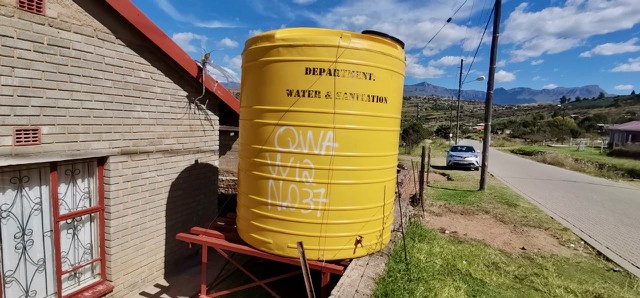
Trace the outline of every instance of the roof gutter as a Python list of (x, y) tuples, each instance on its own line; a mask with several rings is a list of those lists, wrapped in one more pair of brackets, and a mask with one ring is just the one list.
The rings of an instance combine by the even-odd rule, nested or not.
[[(200, 75), (201, 73), (199, 65), (154, 23), (139, 9), (129, 0), (106, 0), (107, 3), (151, 41), (192, 76), (197, 80), (201, 82)], [(234, 111), (239, 114), (240, 108), (240, 103), (238, 99), (215, 79), (204, 72), (205, 76), (205, 85), (206, 89), (213, 93)]]

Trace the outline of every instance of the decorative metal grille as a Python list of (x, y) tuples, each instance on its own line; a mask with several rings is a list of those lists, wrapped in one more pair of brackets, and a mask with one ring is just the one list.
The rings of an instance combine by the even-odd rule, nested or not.
[(45, 13), (45, 0), (18, 0), (18, 8), (27, 11), (38, 14), (44, 15)]
[(62, 165), (58, 166), (58, 199), (61, 216), (71, 212), (89, 208), (94, 206), (97, 201), (95, 178), (95, 170), (97, 166), (95, 162), (84, 162)]
[(52, 243), (51, 211), (49, 191), (49, 175), (48, 166), (39, 168), (21, 168), (5, 171), (0, 171), (0, 235), (2, 254), (2, 294), (6, 297), (28, 298), (51, 297), (56, 296), (54, 277), (54, 263)]
[[(65, 219), (59, 222), (60, 236), (60, 255), (62, 267), (62, 285), (63, 293), (71, 292), (100, 278), (100, 269), (98, 245), (98, 228), (97, 224), (98, 216), (86, 210), (96, 205), (98, 201), (96, 179), (96, 161), (58, 165), (58, 202), (60, 217)], [(67, 217), (71, 212), (74, 216)]]

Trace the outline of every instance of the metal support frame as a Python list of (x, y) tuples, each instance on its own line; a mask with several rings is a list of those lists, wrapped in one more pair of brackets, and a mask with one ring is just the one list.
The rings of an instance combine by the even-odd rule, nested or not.
[[(198, 227), (192, 227), (189, 233), (178, 233), (175, 239), (189, 243), (189, 248), (193, 244), (197, 244), (202, 246), (201, 267), (201, 277), (199, 298), (217, 297), (236, 292), (252, 287), (259, 286), (263, 288), (275, 297), (279, 297), (274, 291), (267, 286), (267, 283), (293, 276), (302, 273), (299, 270), (261, 280), (252, 274), (244, 267), (229, 256), (226, 252), (232, 252), (288, 264), (300, 266), (300, 260), (297, 258), (291, 258), (279, 256), (260, 251), (247, 245), (240, 239), (234, 228), (231, 232), (228, 225), (226, 231), (222, 232), (215, 230)], [(208, 248), (212, 248), (220, 254), (220, 255), (253, 280), (253, 282), (230, 289), (222, 290), (211, 294), (207, 294), (207, 274), (208, 252)], [(323, 262), (319, 261), (308, 261), (309, 268), (321, 271), (321, 293), (322, 297), (329, 297), (328, 285), (332, 274), (342, 275), (346, 269), (350, 260), (346, 260), (336, 263)]]

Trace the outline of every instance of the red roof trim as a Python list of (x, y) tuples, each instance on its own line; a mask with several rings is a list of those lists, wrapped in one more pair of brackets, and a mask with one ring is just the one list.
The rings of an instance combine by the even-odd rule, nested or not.
[[(129, 0), (106, 0), (106, 2), (157, 46), (169, 56), (193, 77), (200, 81), (200, 68), (198, 64), (139, 9)], [(240, 107), (240, 101), (230, 92), (208, 74), (205, 81), (206, 88), (213, 93), (237, 113), (239, 113)]]

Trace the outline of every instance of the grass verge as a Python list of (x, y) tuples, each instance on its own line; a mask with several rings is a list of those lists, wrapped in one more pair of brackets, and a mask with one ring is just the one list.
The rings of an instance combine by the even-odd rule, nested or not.
[(525, 146), (510, 150), (512, 153), (527, 156), (537, 161), (585, 173), (596, 176), (613, 179), (640, 179), (640, 160), (607, 156), (607, 155), (593, 148), (585, 148), (585, 150), (579, 151), (572, 147)]
[[(405, 264), (403, 247), (399, 241), (393, 250), (384, 275), (379, 278), (373, 297), (640, 297), (640, 280), (626, 272), (614, 272), (615, 265), (589, 249), (575, 248), (584, 253), (577, 253), (567, 256), (539, 253), (511, 253), (491, 246), (483, 242), (442, 235), (414, 220), (408, 225), (406, 239), (409, 263)], [(582, 242), (577, 236), (547, 215), (534, 205), (495, 179), (491, 177), (485, 192), (477, 192), (479, 172), (439, 169), (442, 174), (449, 176), (451, 180), (432, 183), (427, 190), (427, 206), (430, 212), (452, 212), (458, 214), (487, 214), (504, 223), (516, 227), (523, 226), (545, 230), (559, 240), (561, 244)]]
[(572, 232), (551, 218), (536, 206), (491, 176), (489, 178), (486, 190), (483, 192), (477, 191), (479, 184), (479, 172), (470, 171), (442, 170), (441, 173), (450, 177), (449, 181), (433, 182), (427, 190), (427, 195), (432, 199), (425, 203), (431, 209), (442, 209), (456, 213), (471, 214), (486, 214), (505, 224), (535, 228), (544, 230), (548, 232), (562, 243), (567, 242), (580, 242)]
[(402, 154), (413, 156), (421, 156), (422, 145), (427, 147), (431, 146), (432, 150), (432, 157), (445, 157), (445, 151), (451, 146), (448, 141), (440, 138), (429, 139), (425, 140), (419, 144), (411, 148), (405, 147), (400, 147), (398, 151)]
[(593, 257), (575, 257), (571, 258), (550, 255), (520, 254), (511, 254), (476, 241), (466, 241), (451, 237), (441, 236), (417, 222), (411, 222), (408, 226), (406, 236), (409, 263), (405, 265), (402, 245), (396, 245), (390, 258), (385, 275), (379, 279), (372, 297), (638, 297), (640, 286), (637, 279), (627, 273), (613, 272), (608, 263)]

